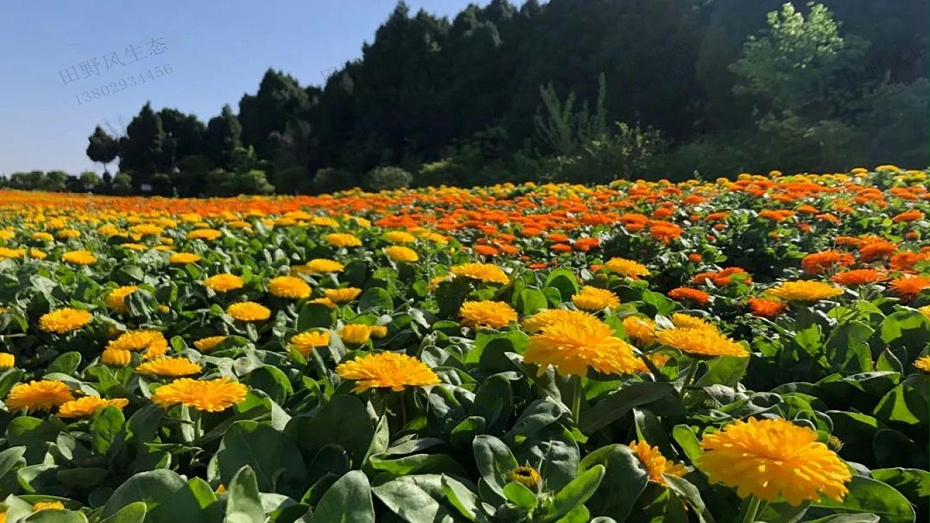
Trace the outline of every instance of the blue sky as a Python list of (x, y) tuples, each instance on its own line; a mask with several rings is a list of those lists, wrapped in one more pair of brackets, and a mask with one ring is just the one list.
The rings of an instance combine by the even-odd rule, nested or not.
[[(345, 2), (282, 0), (260, 3), (239, 0), (202, 2), (171, 0), (120, 2), (114, 0), (71, 2), (56, 0), (6, 0), (0, 22), (0, 128), (0, 175), (18, 171), (62, 169), (70, 173), (101, 169), (86, 157), (87, 138), (98, 124), (111, 131), (122, 131), (147, 100), (156, 108), (173, 107), (206, 120), (217, 114), (227, 102), (238, 112), (237, 103), (244, 93), (254, 93), (264, 72), (270, 67), (292, 74), (303, 85), (322, 85), (324, 72), (360, 57), (362, 43), (373, 39), (375, 31), (397, 4), (391, 1), (349, 0)], [(469, 3), (487, 4), (487, 0), (407, 0), (412, 12), (422, 7), (431, 13), (451, 17)], [(156, 77), (156, 67), (170, 66), (171, 73)], [(98, 99), (93, 97), (93, 88), (101, 89)], [(111, 86), (121, 90), (103, 95)]]

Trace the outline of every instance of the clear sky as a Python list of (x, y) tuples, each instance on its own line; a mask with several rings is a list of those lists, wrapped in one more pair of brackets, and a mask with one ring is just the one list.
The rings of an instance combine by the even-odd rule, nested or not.
[[(275, 0), (268, 2), (167, 0), (122, 2), (114, 0), (5, 0), (0, 23), (0, 176), (19, 171), (61, 169), (73, 174), (86, 170), (103, 170), (86, 157), (87, 138), (98, 124), (110, 131), (122, 132), (147, 100), (157, 110), (165, 106), (196, 115), (205, 122), (228, 103), (238, 112), (238, 102), (245, 92), (254, 94), (265, 71), (270, 67), (288, 72), (304, 85), (321, 85), (326, 72), (360, 56), (363, 41), (372, 42), (376, 28), (385, 21), (397, 3), (390, 1), (360, 0), (334, 1), (312, 0)], [(412, 13), (420, 9), (451, 18), (469, 3), (487, 4), (487, 0), (407, 0)], [(158, 77), (156, 68), (167, 66), (172, 72)]]

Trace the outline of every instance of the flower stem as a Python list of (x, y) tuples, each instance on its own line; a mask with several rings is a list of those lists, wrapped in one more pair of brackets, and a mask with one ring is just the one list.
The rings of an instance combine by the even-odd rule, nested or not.
[(571, 413), (572, 417), (575, 421), (576, 425), (580, 425), (580, 420), (581, 400), (583, 393), (582, 380), (581, 376), (571, 376), (572, 384), (572, 398)]
[(754, 523), (760, 506), (760, 500), (753, 496), (749, 496), (742, 504), (737, 520), (741, 523)]
[(695, 382), (698, 368), (701, 363), (695, 359), (693, 363), (689, 369), (688, 374), (682, 388), (683, 390), (691, 386)]

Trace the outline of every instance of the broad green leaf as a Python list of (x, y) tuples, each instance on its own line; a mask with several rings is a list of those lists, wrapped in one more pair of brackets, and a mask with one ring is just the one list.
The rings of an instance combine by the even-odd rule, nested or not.
[(249, 466), (243, 466), (235, 475), (227, 486), (227, 499), (225, 517), (225, 521), (231, 523), (250, 523), (264, 521), (264, 512), (255, 473)]
[(452, 513), (438, 501), (446, 499), (442, 484), (442, 475), (413, 475), (398, 478), (371, 489), (379, 500), (395, 514), (404, 520), (413, 523), (426, 523), (444, 521), (454, 521)]
[(112, 515), (101, 520), (100, 523), (142, 523), (145, 521), (147, 512), (146, 503), (141, 501), (128, 504)]
[(506, 499), (517, 506), (527, 510), (532, 510), (536, 508), (538, 504), (538, 499), (536, 494), (527, 487), (517, 482), (509, 482), (503, 487), (503, 492)]
[(539, 516), (541, 522), (554, 521), (567, 514), (586, 502), (595, 492), (605, 474), (605, 467), (601, 465), (595, 465), (580, 474), (572, 481), (556, 493), (549, 504), (543, 507)]
[(828, 508), (840, 513), (868, 513), (875, 514), (881, 517), (881, 521), (889, 523), (913, 523), (915, 516), (913, 508), (903, 494), (886, 484), (878, 480), (854, 475), (851, 482), (847, 484), (849, 491), (841, 501), (826, 499), (813, 503), (811, 507)]
[(371, 287), (364, 291), (359, 298), (358, 307), (359, 312), (372, 310), (388, 312), (392, 312), (394, 308), (392, 297), (389, 291), (379, 287)]
[(488, 435), (480, 435), (473, 440), (473, 450), (478, 471), (484, 481), (500, 499), (504, 500), (503, 486), (507, 483), (506, 474), (519, 466), (510, 449), (498, 438)]
[(623, 417), (633, 408), (642, 405), (646, 405), (675, 391), (671, 384), (663, 382), (645, 382), (635, 384), (625, 387), (601, 400), (582, 414), (579, 426), (584, 433), (589, 435)]
[(306, 477), (306, 469), (297, 446), (282, 434), (269, 426), (255, 421), (239, 421), (230, 426), (223, 438), (216, 456), (220, 477), (224, 484), (229, 484), (233, 478), (243, 467), (248, 466), (255, 477), (260, 491), (273, 492), (277, 490), (279, 481), (303, 485)]
[(602, 465), (605, 470), (605, 474), (599, 486), (586, 504), (592, 515), (612, 516), (622, 521), (629, 515), (638, 498), (645, 488), (648, 481), (648, 476), (639, 459), (627, 445), (614, 444), (597, 449), (586, 456), (581, 460), (579, 471), (585, 471), (596, 465)]
[(313, 456), (326, 445), (335, 445), (345, 450), (356, 468), (360, 466), (374, 435), (375, 427), (364, 404), (356, 396), (338, 395), (311, 416), (295, 416), (288, 422), (285, 433), (291, 441), (295, 441), (305, 457)]
[(375, 521), (375, 513), (370, 485), (367, 477), (360, 471), (350, 471), (332, 485), (324, 494), (315, 508), (311, 519), (313, 523), (365, 523)]

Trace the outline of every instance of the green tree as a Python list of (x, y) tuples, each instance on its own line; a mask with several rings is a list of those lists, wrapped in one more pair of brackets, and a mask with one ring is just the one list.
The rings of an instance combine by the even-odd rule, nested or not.
[(540, 88), (540, 95), (546, 111), (545, 116), (539, 110), (534, 118), (538, 140), (548, 151), (558, 155), (568, 155), (576, 153), (583, 145), (599, 137), (607, 134), (606, 113), (604, 102), (606, 98), (606, 83), (603, 73), (599, 78), (599, 90), (593, 115), (586, 101), (578, 112), (574, 110), (575, 96), (572, 91), (563, 104), (551, 84)]
[(78, 179), (79, 185), (83, 191), (92, 191), (102, 184), (102, 179), (96, 172), (90, 171), (86, 171), (81, 173)]
[(223, 107), (220, 115), (211, 119), (208, 123), (205, 138), (205, 155), (215, 167), (223, 169), (232, 169), (232, 163), (234, 152), (242, 145), (241, 138), (241, 127), (237, 118), (228, 104)]
[(160, 116), (152, 110), (150, 103), (146, 103), (137, 115), (130, 123), (127, 128), (127, 136), (120, 138), (120, 171), (132, 171), (132, 183), (134, 192), (141, 192), (143, 185), (151, 186), (156, 172), (165, 170), (165, 143), (166, 137)]
[(92, 135), (88, 138), (89, 144), (86, 150), (86, 154), (91, 161), (102, 163), (104, 168), (104, 172), (108, 172), (107, 166), (110, 162), (114, 161), (119, 154), (119, 141), (115, 138), (111, 136), (99, 126), (96, 126)]
[(307, 121), (312, 104), (316, 101), (307, 90), (303, 89), (295, 78), (280, 71), (268, 69), (262, 79), (258, 91), (255, 95), (245, 95), (240, 99), (238, 118), (241, 124), (241, 137), (244, 145), (254, 147), (257, 157), (264, 160), (273, 160), (274, 152), (271, 137), (273, 133), (284, 133), (289, 123)]

